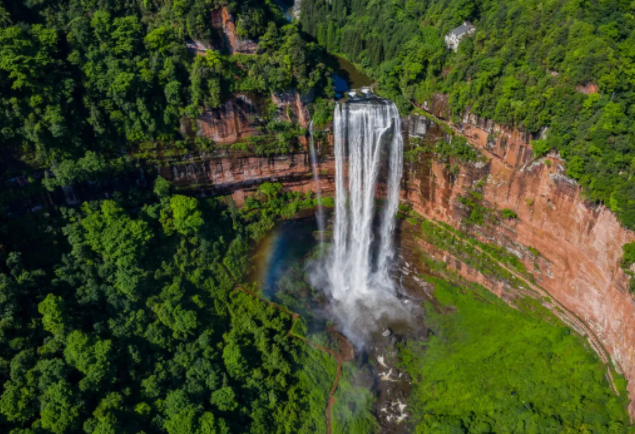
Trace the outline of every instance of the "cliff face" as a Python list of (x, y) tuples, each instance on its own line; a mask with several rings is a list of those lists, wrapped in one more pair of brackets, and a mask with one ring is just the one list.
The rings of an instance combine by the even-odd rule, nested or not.
[[(533, 274), (537, 284), (549, 292), (551, 296), (587, 324), (629, 381), (631, 416), (635, 414), (635, 302), (628, 290), (628, 278), (620, 267), (623, 244), (635, 240), (635, 235), (622, 227), (607, 208), (586, 203), (577, 184), (564, 175), (564, 163), (555, 153), (536, 161), (532, 160), (528, 136), (516, 131), (505, 130), (494, 125), (463, 124), (460, 129), (468, 140), (488, 158), (490, 162), (465, 165), (458, 175), (452, 175), (444, 164), (436, 162), (429, 156), (421, 156), (418, 161), (406, 163), (403, 198), (414, 206), (415, 210), (428, 218), (445, 222), (455, 227), (464, 226), (465, 209), (458, 199), (483, 179), (483, 205), (495, 209), (509, 208), (517, 213), (518, 218), (484, 226), (473, 226), (468, 230), (483, 241), (502, 246), (525, 262), (526, 268)], [(408, 130), (425, 129), (421, 124), (431, 127), (426, 119), (411, 117)], [(537, 261), (528, 247), (536, 248), (541, 254)], [(466, 121), (481, 122), (467, 116)], [(439, 134), (438, 130), (427, 133)]]
[(223, 49), (227, 50), (231, 53), (254, 54), (258, 53), (258, 42), (250, 39), (244, 39), (237, 35), (235, 31), (236, 26), (234, 16), (229, 12), (227, 8), (223, 7), (213, 11), (211, 16), (212, 26), (216, 30), (217, 34), (221, 36), (220, 41), (222, 41), (221, 45), (216, 48), (223, 50)]
[[(231, 195), (238, 206), (243, 205), (246, 194), (256, 189), (263, 182), (281, 182), (287, 191), (297, 191), (302, 192), (315, 191), (315, 185), (312, 175), (312, 168), (309, 154), (306, 152), (268, 157), (262, 157), (240, 153), (226, 153), (217, 155), (211, 155), (189, 156), (177, 164), (170, 164), (159, 169), (162, 176), (171, 181), (174, 187), (196, 189), (197, 193), (204, 196), (209, 195)], [(334, 195), (334, 162), (331, 157), (325, 156), (321, 159), (320, 170), (331, 175), (321, 176), (319, 180), (321, 190), (327, 195)]]
[(308, 128), (311, 121), (307, 106), (314, 100), (314, 94), (312, 91), (306, 94), (300, 94), (297, 90), (293, 89), (287, 92), (272, 95), (271, 102), (276, 105), (278, 109), (277, 118), (278, 121), (287, 121), (296, 122), (303, 128)]
[[(259, 134), (258, 126), (262, 124), (263, 107), (261, 102), (254, 98), (244, 94), (240, 94), (228, 100), (220, 108), (205, 111), (196, 122), (196, 135), (208, 138), (219, 144), (231, 144), (236, 142), (242, 138)], [(189, 131), (186, 134), (192, 135), (194, 133)]]
[[(635, 415), (635, 302), (628, 289), (628, 278), (620, 267), (622, 245), (635, 240), (635, 235), (621, 227), (609, 209), (585, 202), (578, 185), (565, 176), (564, 163), (556, 153), (534, 161), (529, 141), (534, 138), (523, 132), (506, 129), (466, 114), (456, 129), (487, 157), (487, 162), (463, 165), (459, 173), (453, 173), (443, 164), (435, 161), (432, 155), (421, 154), (405, 160), (402, 199), (412, 204), (417, 212), (431, 220), (441, 221), (470, 232), (475, 237), (485, 242), (501, 246), (522, 260), (538, 285), (548, 292), (550, 296), (588, 327), (572, 327), (591, 336), (605, 348), (616, 366), (629, 380), (630, 414)], [(259, 157), (239, 152), (218, 150), (215, 154), (192, 155), (158, 168), (161, 174), (177, 187), (194, 190), (197, 195), (231, 195), (238, 205), (242, 204), (246, 195), (264, 181), (282, 182), (288, 190), (307, 192), (315, 189), (309, 155), (305, 152), (271, 157)], [(198, 133), (224, 143), (229, 143), (257, 132), (257, 124), (251, 124), (261, 111), (261, 104), (238, 97), (207, 119), (199, 120)], [(458, 199), (474, 188), (482, 180), (483, 205), (493, 209), (509, 208), (519, 216), (514, 220), (502, 220), (482, 226), (465, 226), (466, 209)], [(508, 297), (504, 284), (467, 267), (455, 258), (430, 246), (425, 248), (455, 268), (466, 278), (479, 282), (503, 298)], [(444, 134), (439, 126), (422, 117), (412, 116), (404, 121), (404, 133), (433, 143)], [(334, 194), (334, 161), (322, 148), (320, 186), (325, 196)], [(275, 96), (281, 118), (290, 115), (302, 100), (297, 93)], [(70, 189), (58, 200), (70, 203), (98, 195)], [(143, 174), (123, 184), (145, 183)], [(444, 107), (443, 100), (438, 100), (436, 107)], [(537, 258), (532, 250), (540, 253)]]
[[(538, 160), (533, 160), (530, 139), (539, 138), (516, 130), (506, 129), (466, 113), (456, 129), (487, 157), (487, 162), (463, 165), (459, 174), (451, 173), (447, 166), (434, 160), (432, 155), (420, 154), (412, 161), (405, 161), (402, 199), (412, 204), (416, 212), (432, 220), (441, 221), (470, 232), (475, 237), (485, 242), (501, 246), (522, 260), (538, 286), (547, 291), (552, 303), (540, 292), (543, 303), (561, 307), (568, 312), (562, 319), (574, 329), (589, 336), (592, 347), (604, 355), (597, 342), (605, 349), (616, 367), (629, 380), (630, 414), (635, 415), (635, 302), (628, 290), (628, 278), (620, 267), (623, 244), (635, 240), (635, 235), (621, 227), (615, 217), (608, 209), (585, 202), (578, 185), (565, 176), (564, 162), (555, 153)], [(299, 191), (314, 190), (310, 162), (306, 153), (271, 158), (247, 156), (223, 156), (172, 166), (163, 173), (177, 185), (200, 188), (213, 194), (232, 194), (238, 205), (244, 201), (244, 195), (263, 181), (282, 181), (288, 189)], [(458, 199), (474, 188), (482, 180), (483, 205), (493, 210), (509, 208), (519, 216), (514, 220), (502, 219), (484, 226), (465, 226), (467, 211)], [(504, 299), (512, 300), (514, 296), (503, 283), (470, 268), (457, 259), (427, 244), (426, 249), (437, 258), (444, 260), (466, 278), (482, 284)], [(445, 134), (439, 126), (422, 117), (412, 116), (404, 121), (404, 134), (433, 143)], [(330, 174), (320, 177), (321, 188), (326, 195), (334, 193), (332, 157), (323, 156), (320, 171)], [(274, 98), (283, 113), (298, 100), (297, 95), (281, 95)], [(438, 97), (434, 106), (447, 116), (447, 104)]]
[(264, 119), (268, 103), (276, 104), (277, 112), (275, 117), (276, 121), (285, 121), (296, 122), (303, 128), (308, 128), (310, 121), (310, 117), (306, 106), (313, 100), (313, 94), (302, 95), (294, 89), (285, 93), (275, 94), (269, 99), (243, 93), (238, 94), (224, 102), (219, 108), (206, 110), (195, 122), (195, 129), (186, 118), (182, 120), (181, 131), (182, 135), (190, 137), (197, 136), (211, 139), (218, 144), (232, 144), (251, 136), (255, 136), (261, 133), (260, 129), (265, 123)]

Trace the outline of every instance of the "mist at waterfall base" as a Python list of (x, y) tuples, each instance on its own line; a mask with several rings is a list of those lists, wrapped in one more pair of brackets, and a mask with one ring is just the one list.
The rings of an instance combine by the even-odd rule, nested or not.
[[(329, 250), (322, 259), (309, 265), (309, 280), (314, 287), (322, 290), (328, 296), (330, 312), (337, 321), (343, 333), (358, 346), (362, 346), (382, 327), (395, 321), (408, 322), (411, 316), (408, 307), (397, 297), (397, 285), (390, 276), (394, 253), (393, 238), (403, 165), (403, 138), (401, 132), (401, 120), (396, 106), (390, 101), (375, 97), (351, 100), (335, 107), (334, 118), (336, 176), (335, 216), (333, 226), (333, 239)], [(380, 176), (386, 187), (386, 194), (380, 209), (376, 205), (376, 192)]]

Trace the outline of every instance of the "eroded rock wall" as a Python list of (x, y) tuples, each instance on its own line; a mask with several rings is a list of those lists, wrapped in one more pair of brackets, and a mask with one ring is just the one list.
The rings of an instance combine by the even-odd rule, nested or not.
[[(219, 144), (230, 144), (235, 143), (243, 138), (260, 134), (258, 127), (262, 124), (263, 104), (256, 99), (245, 94), (239, 94), (228, 100), (217, 109), (206, 110), (196, 121), (196, 129), (195, 134), (199, 136), (208, 138)], [(188, 132), (187, 135), (193, 135)]]
[[(242, 205), (248, 193), (256, 190), (259, 185), (265, 182), (281, 182), (287, 191), (297, 191), (305, 193), (309, 191), (315, 191), (316, 187), (312, 175), (312, 168), (309, 155), (305, 152), (267, 157), (263, 156), (256, 156), (244, 153), (227, 153), (223, 155), (205, 155), (189, 156), (180, 161), (159, 168), (161, 175), (172, 182), (174, 186), (183, 189), (196, 189), (197, 194), (204, 195), (231, 195), (238, 206)], [(319, 178), (320, 188), (326, 196), (334, 194), (334, 160), (330, 157), (324, 156), (320, 159), (319, 170), (324, 175)]]
[[(475, 237), (487, 243), (502, 246), (522, 260), (535, 279), (536, 284), (548, 292), (551, 297), (588, 326), (592, 333), (607, 351), (617, 368), (626, 376), (631, 400), (630, 413), (635, 417), (635, 302), (628, 289), (628, 278), (620, 267), (623, 244), (635, 240), (635, 234), (622, 228), (610, 210), (585, 201), (577, 184), (565, 176), (564, 162), (555, 153), (537, 160), (533, 159), (530, 140), (536, 138), (520, 131), (506, 129), (467, 114), (455, 129), (462, 134), (485, 156), (487, 161), (463, 165), (459, 173), (453, 173), (446, 164), (437, 162), (432, 154), (419, 154), (405, 159), (402, 199), (412, 204), (416, 211), (427, 218), (444, 222), (471, 233)], [(242, 203), (246, 194), (265, 181), (282, 182), (287, 189), (297, 191), (315, 190), (309, 156), (305, 153), (267, 158), (242, 155), (216, 156), (182, 164), (172, 164), (166, 176), (179, 186), (188, 186), (213, 194), (232, 194), (238, 204)], [(474, 188), (482, 180), (483, 205), (493, 210), (512, 209), (519, 217), (514, 220), (500, 219), (487, 225), (466, 227), (465, 222), (467, 211), (458, 199)], [(423, 117), (412, 116), (404, 121), (404, 134), (433, 142), (446, 135), (440, 127)], [(464, 266), (446, 254), (444, 258), (465, 277), (477, 281), (505, 299), (509, 294), (501, 289), (501, 283)], [(320, 185), (325, 195), (334, 194), (334, 164), (332, 156), (322, 155)], [(294, 105), (293, 98), (286, 96), (276, 101), (281, 105)], [(541, 254), (537, 257), (531, 252), (534, 248)]]
[[(426, 217), (448, 223), (455, 227), (465, 229), (466, 210), (458, 199), (482, 180), (483, 204), (493, 209), (509, 208), (518, 214), (517, 220), (502, 220), (498, 223), (467, 228), (478, 238), (486, 242), (503, 246), (524, 261), (527, 269), (534, 275), (537, 284), (589, 326), (629, 381), (630, 415), (635, 416), (635, 303), (628, 289), (628, 278), (620, 267), (623, 244), (635, 240), (635, 234), (621, 227), (615, 216), (606, 208), (585, 202), (578, 185), (565, 176), (564, 162), (555, 153), (538, 160), (532, 160), (529, 137), (518, 132), (503, 130), (494, 126), (465, 124), (458, 127), (469, 141), (487, 157), (488, 162), (464, 165), (459, 174), (453, 175), (446, 165), (435, 161), (431, 155), (420, 155), (416, 161), (406, 162), (403, 199), (411, 203), (416, 211)], [(430, 121), (410, 118), (408, 130), (413, 130), (412, 124), (427, 123), (430, 130)], [(541, 252), (538, 261), (529, 252), (529, 246)]]
[(273, 95), (269, 98), (251, 94), (241, 93), (235, 95), (226, 101), (217, 109), (206, 109), (194, 124), (184, 117), (181, 122), (181, 135), (192, 138), (196, 136), (208, 138), (219, 144), (233, 144), (252, 136), (260, 135), (265, 123), (265, 117), (269, 104), (273, 103), (278, 108), (274, 120), (298, 123), (303, 128), (308, 128), (311, 120), (306, 106), (313, 101), (313, 94), (302, 95), (297, 90), (293, 89), (287, 92)]

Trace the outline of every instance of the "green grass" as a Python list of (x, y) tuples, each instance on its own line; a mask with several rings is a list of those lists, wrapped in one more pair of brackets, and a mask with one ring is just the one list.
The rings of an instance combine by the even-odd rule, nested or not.
[[(416, 433), (562, 433), (625, 433), (634, 431), (628, 426), (627, 399), (625, 392), (619, 398), (611, 390), (605, 377), (606, 369), (582, 338), (572, 333), (534, 300), (528, 299), (518, 302), (519, 310), (513, 309), (483, 288), (463, 289), (439, 279), (428, 278), (436, 286), (435, 295), (442, 304), (455, 306), (457, 310), (449, 315), (435, 314), (433, 309), (427, 309), (427, 324), (434, 332), (427, 345), (413, 342), (399, 349), (403, 365), (413, 378), (412, 391), (409, 401)], [(623, 388), (623, 378), (617, 378), (618, 387)]]

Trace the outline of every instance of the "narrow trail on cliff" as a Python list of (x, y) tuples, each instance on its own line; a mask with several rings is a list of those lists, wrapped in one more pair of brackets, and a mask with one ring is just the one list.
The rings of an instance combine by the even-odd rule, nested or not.
[[(466, 135), (451, 122), (438, 117), (424, 108), (420, 105), (412, 101), (408, 101), (416, 108), (423, 112), (435, 122), (446, 126), (452, 130), (456, 134), (466, 139), (470, 144), (478, 149), (478, 151), (483, 153), (487, 156), (499, 160), (505, 167), (513, 172), (517, 171), (523, 167), (531, 164), (543, 157), (534, 157), (522, 165), (517, 167), (512, 166), (502, 157), (493, 153), (479, 145), (474, 139)], [(483, 131), (488, 132), (477, 125), (473, 125), (477, 128)]]

